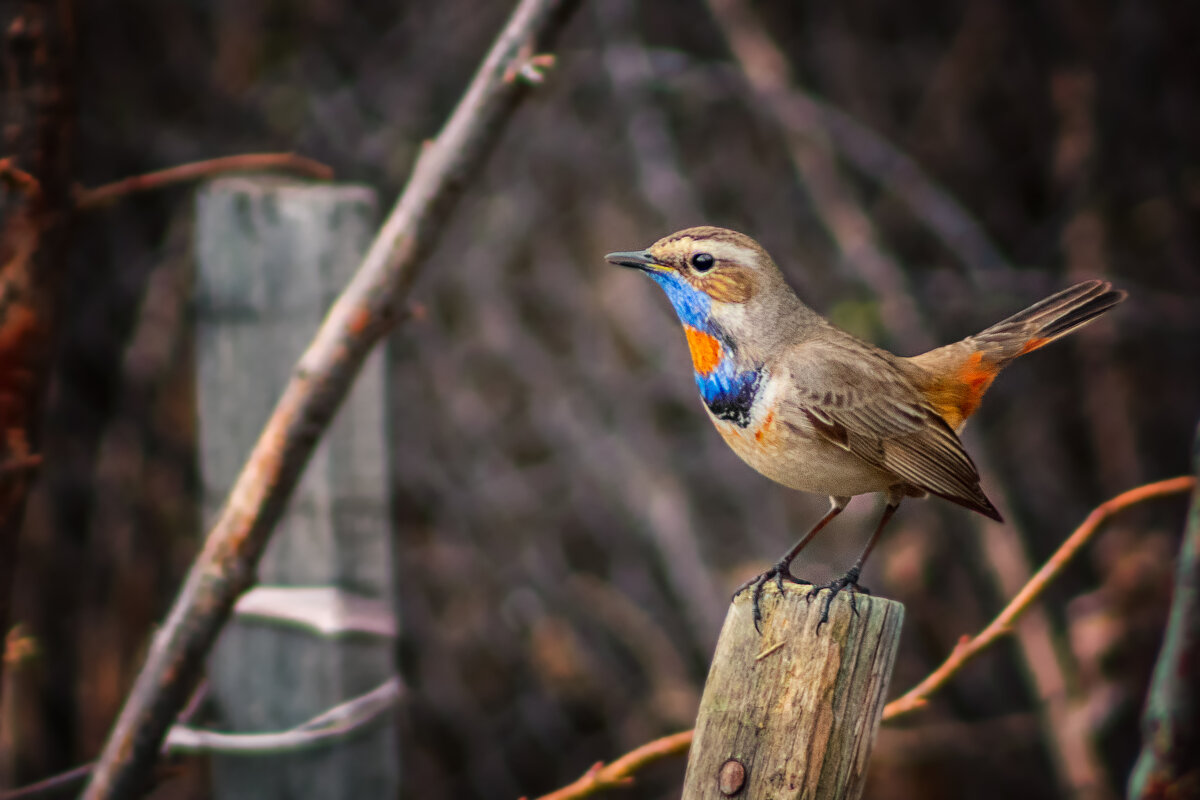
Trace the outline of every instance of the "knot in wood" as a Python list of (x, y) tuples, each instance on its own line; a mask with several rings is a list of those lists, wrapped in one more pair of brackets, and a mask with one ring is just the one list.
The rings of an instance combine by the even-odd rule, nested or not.
[(740, 792), (744, 785), (746, 776), (746, 769), (737, 759), (728, 759), (721, 767), (718, 774), (718, 788), (723, 796), (730, 797)]

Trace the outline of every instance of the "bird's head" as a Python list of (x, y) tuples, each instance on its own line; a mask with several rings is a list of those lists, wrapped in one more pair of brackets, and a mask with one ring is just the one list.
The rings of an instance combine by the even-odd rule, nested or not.
[(682, 323), (691, 328), (706, 330), (713, 322), (727, 330), (738, 327), (745, 319), (768, 320), (782, 299), (794, 296), (769, 254), (749, 236), (723, 228), (704, 226), (685, 229), (660, 239), (645, 250), (609, 253), (606, 258), (609, 262), (645, 272), (664, 289)]

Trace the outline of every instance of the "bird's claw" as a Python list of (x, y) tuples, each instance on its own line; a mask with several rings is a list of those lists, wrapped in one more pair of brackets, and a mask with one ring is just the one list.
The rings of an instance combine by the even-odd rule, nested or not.
[(856, 617), (858, 613), (855, 597), (858, 593), (871, 595), (868, 589), (858, 584), (859, 570), (856, 566), (840, 577), (822, 586), (813, 586), (807, 594), (805, 599), (809, 602), (823, 590), (829, 590), (824, 600), (821, 617), (817, 625), (817, 632), (829, 619), (829, 610), (833, 600), (840, 591), (845, 590), (850, 593), (851, 608)]
[(800, 585), (813, 585), (808, 581), (797, 578), (790, 573), (789, 564), (781, 561), (777, 563), (768, 570), (742, 584), (734, 593), (735, 598), (745, 590), (752, 589), (751, 601), (752, 605), (752, 612), (755, 628), (761, 634), (761, 623), (763, 619), (760, 602), (764, 587), (768, 581), (774, 580), (781, 596), (784, 592), (784, 581)]

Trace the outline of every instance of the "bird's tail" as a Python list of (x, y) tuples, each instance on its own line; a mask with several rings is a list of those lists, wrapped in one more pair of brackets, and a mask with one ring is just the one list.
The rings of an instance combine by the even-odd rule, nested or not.
[(1000, 367), (1017, 357), (1037, 349), (1076, 330), (1123, 301), (1128, 294), (1121, 290), (1114, 290), (1108, 281), (1092, 280), (1067, 288), (990, 327), (967, 340), (983, 353), (985, 358)]
[(1110, 282), (1094, 280), (1078, 284), (1053, 295), (967, 339), (909, 359), (918, 368), (913, 377), (931, 404), (953, 429), (958, 430), (975, 411), (997, 373), (1013, 359), (1037, 349), (1083, 326), (1125, 299), (1127, 292), (1112, 289)]

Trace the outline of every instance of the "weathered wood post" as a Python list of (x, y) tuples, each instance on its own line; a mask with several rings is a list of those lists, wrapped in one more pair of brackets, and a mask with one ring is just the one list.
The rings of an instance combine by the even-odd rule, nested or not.
[(807, 600), (808, 587), (786, 584), (783, 595), (770, 583), (762, 597), (763, 617), (761, 636), (753, 625), (748, 592), (739, 593), (731, 606), (722, 630), (703, 694), (684, 784), (683, 800), (742, 798), (749, 800), (804, 798), (812, 800), (853, 800), (860, 797), (896, 654), (903, 617), (903, 605), (893, 601), (862, 595), (855, 597), (856, 615), (849, 594), (841, 593), (832, 603), (828, 622), (817, 629), (825, 594)]
[[(369, 361), (309, 465), (259, 566), (259, 585), (241, 598), (209, 661), (210, 698), (219, 715), (213, 726), (232, 732), (284, 731), (351, 697), (370, 690), (394, 674), (394, 624), (382, 352)], [(198, 192), (196, 214), (197, 385), (200, 463), (206, 520), (214, 517), (307, 342), (361, 258), (372, 237), (377, 214), (374, 191), (360, 186), (309, 184), (270, 176), (216, 179)], [(352, 798), (397, 796), (398, 774), (394, 715), (386, 715), (343, 739), (291, 753), (213, 756), (213, 792), (215, 798)]]

